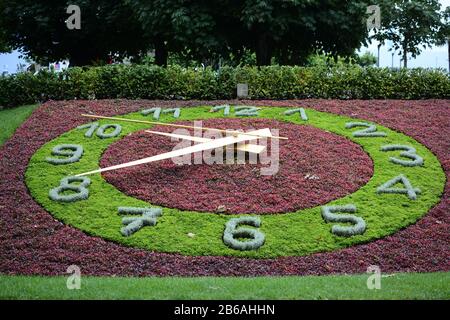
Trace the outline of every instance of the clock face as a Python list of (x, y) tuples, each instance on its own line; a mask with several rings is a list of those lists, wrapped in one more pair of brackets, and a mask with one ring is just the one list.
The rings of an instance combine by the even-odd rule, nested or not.
[[(256, 258), (273, 258), (285, 256), (301, 256), (348, 247), (382, 238), (412, 224), (427, 213), (439, 200), (444, 189), (445, 175), (437, 159), (432, 152), (411, 137), (369, 121), (306, 109), (292, 108), (224, 108), (208, 106), (200, 106), (192, 108), (164, 110), (155, 109), (119, 116), (127, 119), (146, 120), (192, 126), (195, 121), (201, 121), (204, 127), (251, 130), (270, 128), (289, 140), (268, 139), (263, 161), (252, 162), (249, 154), (245, 162), (215, 163), (195, 162), (196, 155), (189, 155), (192, 164), (178, 164), (170, 159), (81, 177), (75, 175), (172, 151), (180, 143), (165, 136), (148, 134), (145, 130), (167, 133), (174, 132), (171, 127), (102, 119), (73, 129), (42, 146), (31, 159), (26, 174), (26, 183), (34, 199), (57, 219), (88, 234), (124, 245), (154, 251), (187, 255), (234, 256)], [(262, 174), (269, 168), (274, 169), (270, 175)], [(186, 129), (185, 134), (193, 134), (192, 130)]]

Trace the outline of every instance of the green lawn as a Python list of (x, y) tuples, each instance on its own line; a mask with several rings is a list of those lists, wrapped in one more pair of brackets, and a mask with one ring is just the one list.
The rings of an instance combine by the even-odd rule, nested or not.
[(80, 290), (67, 290), (65, 277), (0, 276), (0, 299), (175, 299), (296, 299), (450, 299), (450, 273), (425, 273), (423, 274), (400, 274), (390, 275), (381, 279), (381, 289), (368, 290), (366, 283), (368, 275), (354, 275), (289, 277), (223, 278), (212, 277), (192, 278), (154, 278), (82, 277)]
[(0, 146), (12, 135), (18, 126), (25, 120), (26, 120), (33, 111), (38, 105), (29, 105), (25, 106), (21, 106), (16, 108), (3, 110), (0, 111)]

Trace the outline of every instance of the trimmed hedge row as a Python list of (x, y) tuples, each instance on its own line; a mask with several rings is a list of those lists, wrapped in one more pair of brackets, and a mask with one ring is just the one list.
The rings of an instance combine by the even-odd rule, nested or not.
[(330, 67), (296, 67), (280, 66), (231, 68), (223, 67), (218, 72), (209, 68), (198, 70), (176, 66), (165, 68), (149, 65), (112, 65), (100, 67), (82, 68), (75, 67), (59, 74), (44, 72), (34, 75), (26, 73), (0, 77), (0, 106), (9, 107), (49, 100), (125, 98), (132, 99), (228, 99), (236, 97), (236, 83), (249, 83), (249, 99), (290, 99), (313, 98), (353, 99), (407, 99), (450, 98), (450, 77), (448, 73), (439, 70), (419, 69), (407, 69), (395, 70), (375, 68), (363, 68), (355, 65)]

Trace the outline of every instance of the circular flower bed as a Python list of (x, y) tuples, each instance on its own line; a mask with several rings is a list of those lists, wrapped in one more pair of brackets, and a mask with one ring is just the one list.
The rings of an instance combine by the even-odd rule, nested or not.
[[(363, 273), (369, 265), (378, 264), (384, 272), (415, 271), (448, 271), (449, 267), (447, 254), (450, 204), (449, 200), (450, 186), (448, 179), (450, 172), (450, 161), (448, 150), (450, 146), (448, 121), (450, 114), (447, 101), (334, 101), (317, 100), (270, 102), (247, 102), (255, 105), (300, 106), (368, 120), (384, 125), (407, 134), (426, 146), (437, 155), (447, 175), (447, 183), (441, 202), (431, 209), (426, 216), (407, 228), (385, 238), (349, 248), (306, 256), (271, 259), (252, 259), (233, 257), (182, 256), (177, 254), (160, 253), (126, 247), (91, 236), (57, 221), (37, 204), (29, 195), (25, 183), (25, 171), (31, 157), (42, 145), (84, 122), (78, 115), (87, 112), (108, 115), (127, 113), (157, 106), (185, 106), (200, 105), (198, 101), (180, 102), (124, 101), (107, 101), (49, 102), (38, 109), (0, 150), (0, 173), (3, 178), (0, 182), (0, 213), (1, 217), (0, 232), (0, 272), (7, 274), (64, 274), (68, 265), (75, 264), (82, 266), (82, 274), (115, 275), (278, 275), (344, 273)], [(227, 101), (201, 102), (201, 104), (219, 104)]]
[[(121, 218), (118, 214), (118, 208), (125, 207), (147, 210), (156, 207), (154, 203), (145, 202), (125, 194), (107, 182), (98, 174), (90, 175), (89, 183), (69, 185), (69, 176), (91, 171), (99, 166), (101, 156), (110, 144), (137, 131), (148, 128), (148, 124), (129, 123), (113, 136), (107, 138), (93, 134), (102, 128), (115, 128), (114, 119), (105, 119), (80, 126), (63, 134), (40, 148), (32, 157), (26, 174), (28, 187), (34, 198), (58, 219), (91, 234), (129, 246), (144, 248), (148, 250), (189, 255), (223, 255), (260, 258), (272, 258), (286, 256), (300, 256), (322, 251), (331, 251), (384, 237), (415, 222), (439, 201), (444, 181), (444, 174), (435, 156), (425, 147), (407, 136), (379, 125), (362, 121), (354, 122), (349, 118), (308, 109), (308, 125), (338, 134), (359, 144), (373, 158), (374, 174), (370, 181), (353, 193), (327, 203), (330, 207), (329, 214), (323, 214), (323, 207), (318, 206), (285, 213), (266, 215), (259, 220), (256, 234), (245, 225), (234, 224), (235, 231), (229, 228), (231, 219), (241, 217), (230, 214), (186, 211), (175, 208), (170, 204), (172, 194), (170, 186), (164, 185), (153, 191), (168, 198), (169, 205), (162, 208), (162, 213), (156, 222), (155, 217), (133, 215)], [(63, 166), (48, 163), (48, 154), (52, 153), (56, 145), (63, 145), (73, 141), (83, 145), (84, 155), (77, 161)], [(289, 122), (296, 126), (305, 125), (304, 119), (289, 111), (293, 109), (266, 108), (252, 115), (278, 122)], [(180, 118), (191, 121), (201, 119), (224, 118), (220, 112), (209, 112), (209, 106), (184, 109)], [(408, 158), (401, 152), (399, 156), (409, 159), (408, 166), (395, 162), (387, 152), (399, 151), (387, 147), (394, 143), (407, 146)], [(141, 166), (120, 169), (123, 179), (133, 183), (131, 189), (142, 190), (142, 185), (137, 181), (130, 179), (130, 173), (143, 171)], [(250, 233), (259, 236), (261, 246), (252, 246), (252, 250), (246, 250)], [(75, 201), (65, 202), (57, 201), (53, 194), (55, 190), (64, 198), (75, 196)], [(269, 194), (262, 190), (256, 191), (264, 197), (271, 198), (279, 193), (273, 188)], [(251, 121), (269, 121), (245, 118), (241, 122), (241, 128), (251, 125)], [(141, 113), (131, 113), (126, 116), (138, 120), (146, 119)], [(340, 211), (341, 206), (353, 208), (350, 215)], [(231, 243), (224, 232), (235, 237), (234, 246), (225, 245)], [(298, 190), (312, 196), (316, 189)], [(409, 158), (420, 156), (421, 161), (416, 163)], [(263, 176), (261, 167), (261, 175), (258, 179), (264, 182), (268, 176)], [(176, 121), (168, 115), (162, 121)], [(156, 176), (164, 172), (163, 168), (154, 172)], [(274, 180), (278, 178), (278, 172), (272, 172)], [(177, 175), (178, 170), (172, 170), (172, 174)], [(244, 107), (240, 107), (239, 112), (245, 111)], [(424, 190), (423, 196), (416, 196)], [(281, 169), (286, 164), (280, 162)], [(241, 240), (242, 245), (235, 245)], [(233, 121), (229, 118), (223, 121)]]

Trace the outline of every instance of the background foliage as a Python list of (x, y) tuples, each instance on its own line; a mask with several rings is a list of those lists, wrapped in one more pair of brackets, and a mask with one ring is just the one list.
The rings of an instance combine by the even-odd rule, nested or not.
[(216, 71), (211, 68), (200, 69), (171, 66), (164, 68), (152, 65), (116, 65), (86, 68), (75, 67), (58, 74), (45, 71), (36, 74), (24, 73), (0, 77), (0, 106), (9, 107), (40, 102), (48, 100), (93, 99), (113, 99), (117, 98), (140, 99), (228, 99), (236, 97), (236, 83), (249, 83), (249, 99), (282, 99), (311, 98), (362, 99), (405, 99), (450, 98), (450, 77), (448, 73), (439, 70), (411, 69), (392, 70), (385, 68), (363, 68), (357, 65), (334, 64), (329, 66), (320, 63), (312, 67), (269, 66), (265, 67), (224, 67)]
[[(449, 35), (448, 7), (446, 13), (437, 0), (350, 0), (332, 1), (310, 0), (204, 0), (190, 1), (168, 0), (78, 0), (76, 4), (81, 9), (81, 30), (69, 30), (65, 24), (70, 15), (65, 10), (72, 2), (68, 0), (51, 0), (38, 2), (30, 0), (1, 0), (0, 5), (0, 52), (18, 48), (27, 57), (41, 63), (52, 62), (68, 58), (72, 66), (99, 65), (127, 57), (134, 61), (146, 56), (151, 51), (156, 65), (167, 66), (172, 54), (181, 59), (181, 66), (194, 60), (197, 66), (202, 64), (215, 67), (225, 61), (235, 65), (245, 63), (249, 53), (255, 55), (255, 64), (259, 66), (275, 63), (282, 65), (304, 65), (311, 54), (324, 53), (335, 57), (339, 56), (348, 57), (354, 56), (355, 51), (372, 39), (392, 42), (394, 48), (400, 50), (406, 67), (408, 53), (414, 57), (422, 51), (421, 46), (429, 46), (446, 42)], [(366, 23), (368, 18), (367, 7), (375, 4), (381, 7), (381, 26), (369, 35)]]
[(230, 55), (238, 59), (248, 51), (255, 53), (257, 65), (270, 65), (273, 57), (285, 65), (297, 65), (305, 62), (310, 53), (325, 52), (332, 55), (352, 55), (367, 39), (368, 35), (365, 22), (366, 7), (370, 4), (368, 0), (323, 1), (317, 0), (304, 1), (294, 0), (287, 1), (279, 0), (213, 0), (189, 1), (167, 0), (80, 0), (76, 3), (81, 9), (81, 30), (68, 30), (65, 21), (70, 16), (65, 9), (73, 2), (56, 0), (36, 2), (31, 0), (2, 0), (0, 7), (0, 41), (15, 49), (20, 49), (28, 57), (40, 62), (49, 62), (69, 58), (73, 67), (109, 62), (110, 57), (140, 57), (146, 55), (148, 50), (155, 50), (155, 64), (162, 66), (167, 65), (169, 53), (181, 54), (187, 58), (212, 65), (221, 59), (229, 59)]
[[(52, 0), (43, 1), (23, 0), (2, 0), (0, 6), (0, 50), (1, 48), (2, 29), (5, 41), (10, 47), (21, 50), (25, 56), (42, 63), (58, 61), (66, 58), (70, 59), (71, 65), (79, 66), (98, 63), (106, 63), (111, 53), (119, 56), (138, 55), (146, 40), (141, 33), (141, 25), (136, 19), (132, 10), (121, 0), (78, 0), (74, 3), (70, 1)], [(66, 13), (66, 8), (72, 4), (79, 5), (81, 12), (81, 30), (68, 30), (65, 20), (71, 15)]]

